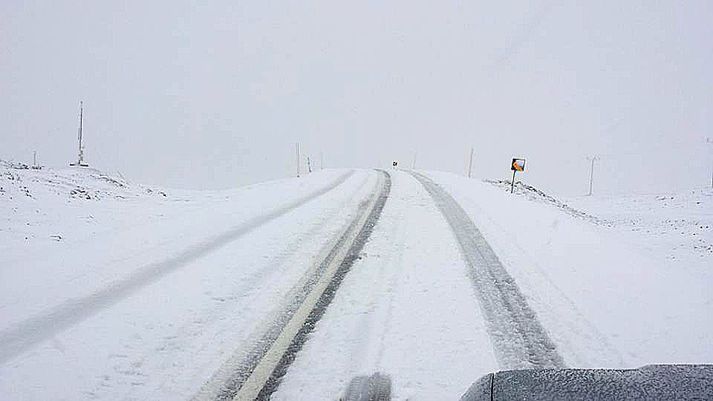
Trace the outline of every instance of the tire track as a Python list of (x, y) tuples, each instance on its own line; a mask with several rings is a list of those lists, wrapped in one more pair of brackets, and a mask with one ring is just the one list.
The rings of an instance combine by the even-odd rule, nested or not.
[(416, 172), (411, 172), (412, 176), (421, 183), (430, 195), (451, 227), (459, 245), (464, 259), (469, 268), (469, 275), (485, 317), (488, 330), (498, 361), (503, 369), (549, 368), (560, 368), (565, 366), (563, 359), (558, 353), (556, 347), (523, 296), (514, 280), (505, 269), (483, 236), (460, 205), (444, 190), (429, 178)]
[[(276, 389), (280, 381), (316, 324), (333, 298), (341, 282), (350, 269), (370, 235), (379, 217), (390, 192), (390, 175), (381, 170), (379, 180), (379, 189), (360, 205), (356, 218), (348, 225), (339, 238), (328, 247), (328, 252), (311, 274), (288, 295), (289, 301), (267, 329), (257, 340), (254, 348), (243, 353), (236, 354), (216, 375), (193, 400), (213, 399), (222, 400), (267, 400)], [(229, 377), (225, 377), (229, 370)]]
[(3, 363), (39, 343), (76, 324), (131, 295), (147, 285), (207, 254), (233, 241), (259, 227), (307, 203), (332, 190), (347, 180), (354, 173), (351, 171), (344, 174), (326, 186), (263, 215), (255, 217), (221, 234), (190, 247), (177, 255), (166, 260), (141, 267), (124, 279), (115, 282), (87, 296), (68, 300), (48, 310), (26, 320), (0, 333), (0, 363)]
[[(361, 199), (370, 196), (376, 181), (375, 174), (359, 174), (355, 175), (336, 191), (332, 191), (313, 204), (302, 207), (323, 211), (317, 217), (312, 213), (302, 220), (301, 229), (293, 231), (291, 236), (286, 240), (284, 236), (279, 238), (282, 248), (279, 252), (270, 253), (265, 261), (252, 269), (240, 269), (249, 273), (228, 292), (215, 294), (220, 301), (208, 304), (197, 302), (178, 319), (165, 328), (164, 334), (154, 340), (149, 335), (141, 343), (141, 348), (133, 347), (120, 353), (125, 357), (115, 359), (113, 363), (121, 370), (130, 371), (132, 367), (140, 364), (145, 371), (163, 371), (155, 362), (157, 352), (161, 353), (165, 350), (193, 350), (171, 358), (171, 367), (190, 362), (192, 352), (206, 354), (215, 347), (234, 341), (235, 332), (225, 327), (215, 332), (216, 323), (225, 320), (243, 323), (237, 326), (245, 330), (250, 321), (243, 318), (244, 308), (251, 308), (261, 298), (266, 286), (272, 287), (274, 282), (282, 277), (293, 275), (289, 270), (295, 266), (289, 262), (300, 250), (304, 242), (316, 236), (324, 238), (323, 242), (328, 243), (335, 229), (340, 229), (343, 224), (334, 222), (351, 221), (343, 216), (350, 216)], [(107, 394), (110, 385), (109, 380), (98, 380), (91, 392), (101, 399), (101, 394)], [(187, 390), (186, 397), (190, 397), (195, 388)], [(221, 360), (225, 357), (215, 353), (215, 357)], [(332, 198), (338, 199), (338, 202), (332, 202)]]

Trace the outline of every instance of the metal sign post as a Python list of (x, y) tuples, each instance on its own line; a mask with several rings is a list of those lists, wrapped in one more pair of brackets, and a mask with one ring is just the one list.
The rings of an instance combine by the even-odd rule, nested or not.
[(525, 159), (523, 159), (513, 158), (511, 164), (511, 169), (513, 172), (512, 180), (511, 185), (511, 193), (514, 193), (514, 184), (516, 172), (524, 172), (525, 168)]

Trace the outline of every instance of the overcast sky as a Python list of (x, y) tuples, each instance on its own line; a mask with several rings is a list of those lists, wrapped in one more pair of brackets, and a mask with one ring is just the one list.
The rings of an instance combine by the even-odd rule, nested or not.
[(475, 148), (474, 174), (479, 177), (507, 178), (512, 155), (528, 158), (523, 180), (566, 196), (586, 193), (590, 155), (600, 155), (594, 189), (601, 192), (654, 192), (710, 186), (713, 146), (704, 139), (713, 135), (713, 1), (383, 1), (126, 1), (4, 0), (0, 2), (0, 158), (30, 162), (34, 149), (46, 165), (63, 166), (75, 158), (79, 100), (85, 101), (86, 158), (89, 164), (140, 182), (183, 188), (222, 188), (293, 175), (296, 141), (318, 166), (321, 152), (326, 167), (383, 167), (396, 159), (409, 168), (417, 152), (416, 167), (465, 173), (470, 146)]

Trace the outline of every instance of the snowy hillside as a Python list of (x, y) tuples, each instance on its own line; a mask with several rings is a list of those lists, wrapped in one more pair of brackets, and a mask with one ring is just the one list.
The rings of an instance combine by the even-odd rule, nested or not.
[[(292, 400), (336, 399), (352, 377), (379, 371), (392, 377), (395, 400), (457, 399), (480, 375), (497, 370), (521, 367), (635, 367), (651, 363), (713, 363), (713, 268), (713, 191), (699, 190), (678, 194), (558, 199), (521, 184), (513, 195), (504, 182), (483, 182), (445, 173), (404, 171), (332, 170), (225, 191), (176, 191), (144, 186), (92, 169), (29, 169), (3, 162), (0, 168), (0, 397), (8, 400), (145, 399), (227, 399), (253, 385), (259, 372), (271, 373), (272, 350), (289, 343), (280, 342), (316, 289), (325, 283), (332, 266), (349, 266), (313, 326), (284, 366), (278, 365), (272, 399)], [(537, 350), (530, 356), (517, 347), (519, 341)], [(352, 249), (348, 238), (360, 238), (360, 246)], [(524, 313), (505, 310), (515, 303)]]
[(109, 175), (93, 169), (31, 169), (22, 164), (14, 164), (0, 160), (0, 205), (3, 211), (3, 223), (0, 229), (5, 254), (14, 248), (31, 246), (36, 243), (50, 240), (61, 241), (77, 231), (82, 232), (88, 227), (100, 227), (113, 224), (126, 224), (125, 216), (112, 214), (113, 207), (129, 207), (133, 204), (141, 203), (142, 207), (154, 204), (160, 204), (168, 195), (163, 191), (136, 184), (130, 184), (122, 178)]
[(630, 231), (647, 243), (649, 248), (659, 248), (669, 259), (678, 260), (680, 264), (703, 263), (709, 266), (713, 265), (713, 189), (698, 189), (679, 193), (675, 193), (609, 197), (583, 197), (568, 199), (570, 203), (580, 208), (603, 218), (625, 231)]
[[(676, 193), (634, 195), (583, 196), (567, 198), (563, 201), (555, 198), (531, 186), (518, 182), (515, 187), (515, 194), (531, 201), (547, 204), (577, 218), (590, 221), (594, 224), (613, 228), (612, 232), (620, 232), (624, 235), (631, 234), (630, 240), (639, 243), (658, 257), (676, 260), (681, 264), (686, 265), (702, 263), (706, 265), (713, 263), (713, 188), (699, 189)], [(485, 180), (495, 186), (509, 192), (510, 182)]]

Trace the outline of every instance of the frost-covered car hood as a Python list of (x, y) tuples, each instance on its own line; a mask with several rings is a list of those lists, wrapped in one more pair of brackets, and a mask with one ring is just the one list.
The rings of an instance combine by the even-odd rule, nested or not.
[(486, 375), (475, 382), (460, 401), (539, 400), (708, 400), (713, 399), (713, 365), (649, 365), (636, 369), (548, 369), (503, 371)]

